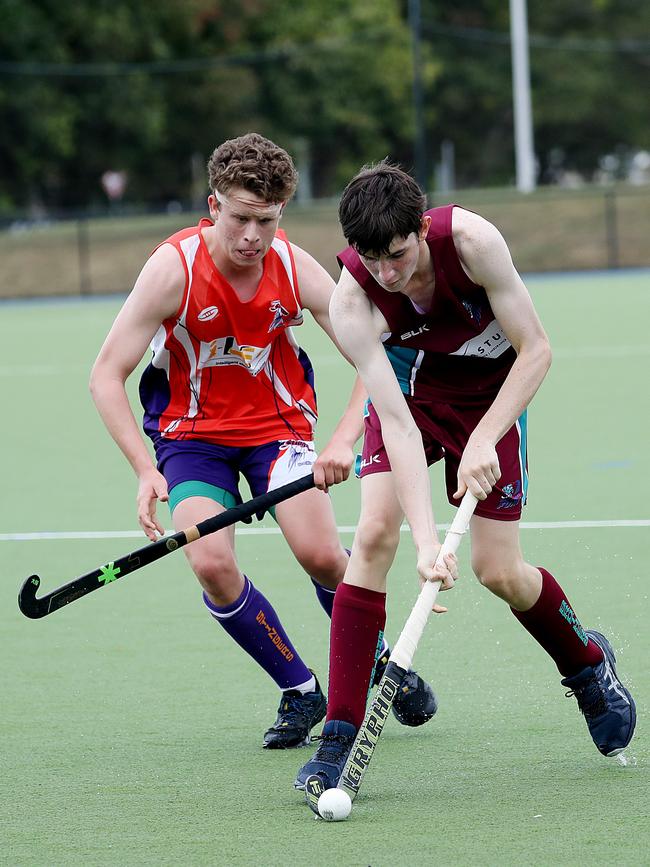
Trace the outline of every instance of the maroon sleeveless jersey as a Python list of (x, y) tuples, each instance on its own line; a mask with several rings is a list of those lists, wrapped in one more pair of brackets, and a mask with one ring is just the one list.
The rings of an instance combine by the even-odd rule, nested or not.
[(345, 266), (387, 320), (390, 331), (381, 338), (404, 394), (452, 404), (489, 405), (494, 399), (517, 356), (495, 317), (484, 289), (470, 280), (461, 265), (452, 237), (452, 212), (455, 205), (451, 204), (425, 211), (432, 218), (426, 241), (430, 248), (435, 275), (435, 286), (431, 309), (423, 313), (418, 311), (406, 294), (388, 292), (379, 285), (364, 266), (357, 252), (350, 246), (337, 256), (340, 266)]

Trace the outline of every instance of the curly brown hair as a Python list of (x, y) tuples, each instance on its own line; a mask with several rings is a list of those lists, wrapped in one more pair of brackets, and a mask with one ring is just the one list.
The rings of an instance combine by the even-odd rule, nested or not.
[(259, 196), (269, 203), (285, 203), (294, 195), (298, 182), (298, 174), (292, 159), (286, 151), (271, 141), (256, 133), (248, 133), (237, 138), (226, 141), (217, 147), (212, 154), (207, 164), (210, 190), (226, 194), (233, 188), (240, 187)]

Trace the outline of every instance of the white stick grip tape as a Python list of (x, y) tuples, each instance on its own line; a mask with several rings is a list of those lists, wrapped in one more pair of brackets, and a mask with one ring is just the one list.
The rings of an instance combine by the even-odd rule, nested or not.
[[(406, 670), (410, 668), (418, 644), (430, 615), (442, 581), (427, 581), (422, 588), (414, 606), (390, 656), (390, 660)], [(440, 564), (447, 554), (456, 552), (463, 536), (467, 531), (472, 516), (478, 502), (474, 495), (467, 491), (452, 521), (436, 560), (436, 565)]]

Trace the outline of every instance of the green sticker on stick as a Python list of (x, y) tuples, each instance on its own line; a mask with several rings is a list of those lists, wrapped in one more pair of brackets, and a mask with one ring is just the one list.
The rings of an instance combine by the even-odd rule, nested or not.
[(101, 575), (97, 577), (99, 581), (104, 583), (104, 585), (115, 580), (119, 577), (121, 571), (119, 567), (115, 568), (114, 562), (109, 562), (106, 566), (100, 567)]

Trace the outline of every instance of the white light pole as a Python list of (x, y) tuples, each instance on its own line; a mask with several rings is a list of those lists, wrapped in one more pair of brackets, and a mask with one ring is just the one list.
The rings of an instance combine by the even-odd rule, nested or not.
[(516, 170), (517, 189), (522, 192), (530, 192), (535, 189), (535, 164), (530, 84), (527, 13), (526, 0), (510, 0), (510, 10), (514, 122)]
[(411, 32), (413, 76), (413, 100), (415, 131), (414, 148), (414, 158), (416, 179), (426, 194), (428, 186), (427, 151), (424, 123), (424, 101), (421, 66), (421, 15), (420, 0), (408, 0), (408, 19)]

